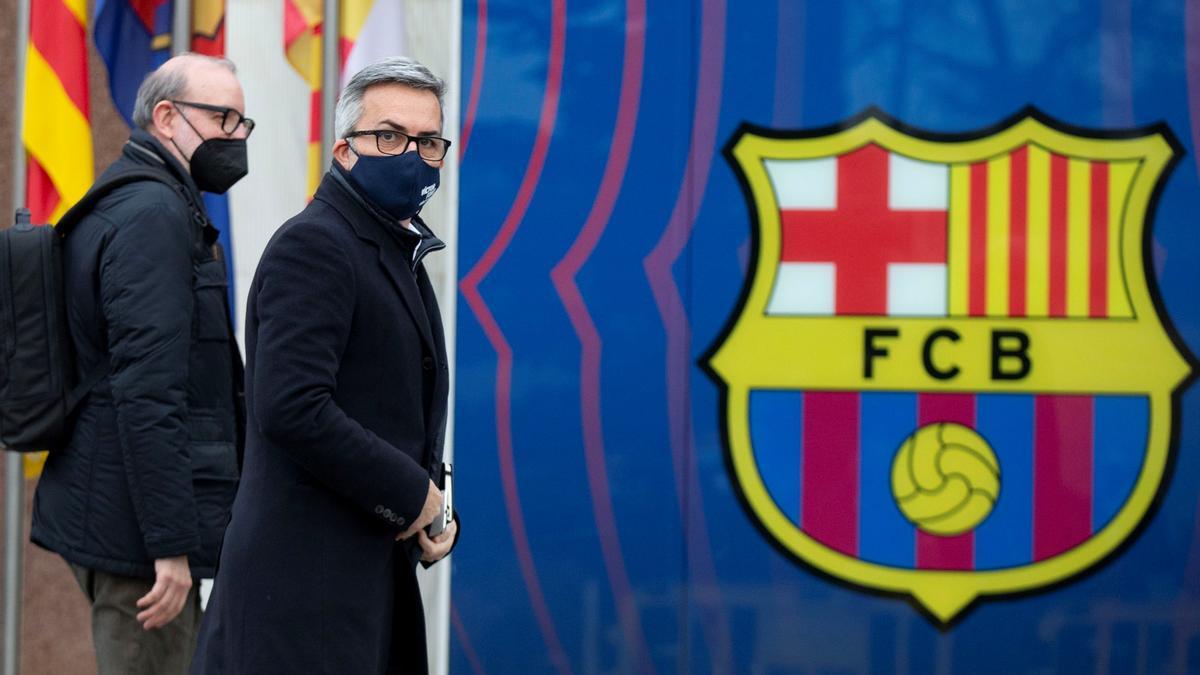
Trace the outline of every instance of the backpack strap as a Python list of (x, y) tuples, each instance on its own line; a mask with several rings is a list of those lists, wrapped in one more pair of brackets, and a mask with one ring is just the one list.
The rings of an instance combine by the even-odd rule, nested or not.
[(67, 415), (70, 415), (87, 394), (91, 391), (107, 373), (109, 364), (107, 358), (102, 358), (100, 362), (93, 367), (85, 376), (83, 380), (76, 385), (68, 394), (65, 402)]
[[(174, 189), (187, 204), (194, 220), (205, 221), (203, 213), (190, 191), (167, 172), (159, 169), (137, 167), (115, 172), (93, 185), (85, 195), (61, 217), (54, 228), (60, 237), (65, 237), (90, 213), (103, 198), (123, 186), (142, 181), (154, 181), (162, 183)], [(65, 402), (68, 416), (99, 381), (108, 373), (109, 365), (107, 358), (102, 358), (69, 393)]]
[(174, 189), (187, 204), (194, 217), (202, 213), (193, 194), (165, 170), (145, 167), (136, 167), (114, 172), (92, 186), (86, 194), (60, 218), (55, 228), (60, 237), (64, 237), (89, 214), (104, 197), (126, 185), (142, 181), (157, 181)]

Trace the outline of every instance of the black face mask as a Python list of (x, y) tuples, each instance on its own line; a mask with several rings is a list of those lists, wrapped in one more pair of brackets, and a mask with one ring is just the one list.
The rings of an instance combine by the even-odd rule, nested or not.
[(234, 184), (248, 173), (248, 164), (246, 140), (230, 138), (212, 138), (204, 141), (196, 148), (190, 160), (191, 174), (197, 186), (204, 191), (220, 194), (224, 193)]
[[(200, 190), (218, 194), (222, 194), (248, 173), (246, 138), (210, 138), (204, 140), (194, 151), (189, 161), (192, 178)], [(197, 136), (204, 138), (181, 111), (180, 115)], [(182, 151), (172, 138), (172, 142), (182, 155)]]

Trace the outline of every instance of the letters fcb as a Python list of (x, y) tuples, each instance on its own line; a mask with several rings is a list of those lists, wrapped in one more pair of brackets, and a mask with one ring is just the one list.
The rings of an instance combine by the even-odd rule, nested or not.
[(911, 596), (936, 622), (949, 623), (978, 597), (1030, 591), (1063, 581), (1104, 560), (1134, 531), (1162, 487), (1180, 390), (1193, 368), (1161, 309), (1146, 263), (1153, 199), (1181, 150), (1165, 125), (1116, 132), (1071, 129), (1031, 110), (982, 132), (954, 136), (913, 131), (875, 111), (827, 129), (785, 133), (743, 125), (724, 150), (750, 204), (753, 259), (738, 306), (701, 363), (721, 389), (723, 433), (734, 485), (758, 528), (781, 549), (805, 564), (864, 589)]
[[(993, 380), (1020, 380), (1030, 374), (1032, 363), (1029, 357), (1030, 339), (1026, 332), (1019, 330), (992, 329), (990, 344), (990, 375)], [(939, 380), (952, 380), (962, 372), (956, 361), (938, 363), (934, 358), (934, 351), (939, 342), (958, 343), (962, 340), (961, 334), (953, 328), (942, 327), (933, 329), (925, 336), (921, 346), (921, 363), (929, 377)], [(869, 327), (864, 329), (863, 362), (863, 377), (868, 380), (873, 378), (875, 360), (888, 358), (891, 354), (889, 347), (883, 344), (887, 338), (898, 339), (902, 337), (900, 328)]]

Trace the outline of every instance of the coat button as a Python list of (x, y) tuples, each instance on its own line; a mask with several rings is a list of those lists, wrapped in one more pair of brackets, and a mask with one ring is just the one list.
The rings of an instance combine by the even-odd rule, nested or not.
[(422, 359), (422, 366), (424, 370), (428, 371), (432, 370), (434, 365), (434, 361), (432, 357), (427, 356)]

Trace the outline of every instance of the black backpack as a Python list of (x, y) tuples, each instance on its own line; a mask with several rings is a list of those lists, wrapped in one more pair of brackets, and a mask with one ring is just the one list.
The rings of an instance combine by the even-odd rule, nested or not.
[[(160, 169), (136, 168), (113, 173), (97, 184), (59, 220), (58, 226), (32, 225), (28, 209), (18, 209), (14, 227), (0, 231), (0, 446), (19, 453), (61, 449), (71, 440), (72, 413), (85, 396), (108, 372), (107, 360), (102, 361), (77, 382), (74, 351), (66, 319), (61, 248), (63, 239), (104, 197), (121, 186), (150, 179), (178, 188), (173, 178)], [(184, 189), (178, 190), (195, 210), (196, 206)]]

